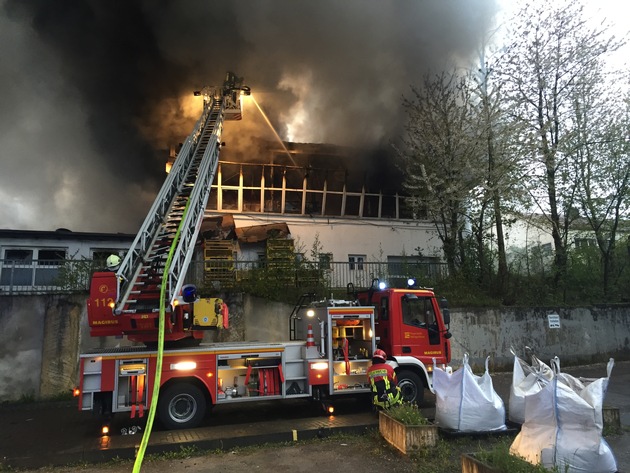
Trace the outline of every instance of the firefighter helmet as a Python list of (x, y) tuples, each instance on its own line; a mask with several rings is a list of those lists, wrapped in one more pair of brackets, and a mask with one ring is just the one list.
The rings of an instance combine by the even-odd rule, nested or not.
[(373, 358), (377, 358), (382, 359), (383, 362), (385, 362), (387, 358), (386, 352), (384, 350), (380, 349), (376, 349), (373, 355)]
[(107, 269), (112, 270), (117, 270), (119, 266), (121, 261), (119, 256), (115, 254), (112, 254), (107, 258), (106, 263)]

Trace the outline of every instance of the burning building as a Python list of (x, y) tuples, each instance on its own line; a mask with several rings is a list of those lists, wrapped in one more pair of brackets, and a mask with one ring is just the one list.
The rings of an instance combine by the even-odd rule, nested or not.
[[(222, 151), (202, 229), (203, 253), (207, 269), (214, 268), (215, 275), (219, 280), (227, 262), (237, 260), (251, 262), (295, 258), (316, 258), (319, 263), (344, 265), (356, 275), (362, 273), (361, 282), (369, 281), (368, 262), (386, 263), (395, 266), (407, 262), (438, 265), (441, 254), (441, 246), (432, 223), (413, 213), (405, 195), (401, 191), (395, 171), (383, 169), (392, 165), (391, 159), (375, 154), (367, 157), (359, 150), (342, 146), (257, 140), (256, 151), (248, 161), (239, 161), (228, 145)], [(365, 162), (375, 162), (374, 168), (364, 166)], [(221, 261), (221, 270), (214, 263)]]

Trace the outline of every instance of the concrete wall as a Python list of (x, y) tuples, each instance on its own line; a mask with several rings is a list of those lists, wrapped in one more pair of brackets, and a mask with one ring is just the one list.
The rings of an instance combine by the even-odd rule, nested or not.
[[(491, 367), (496, 370), (511, 370), (513, 359), (509, 349), (513, 346), (519, 356), (525, 357), (525, 347), (530, 347), (541, 360), (546, 361), (557, 355), (563, 364), (576, 364), (606, 361), (611, 357), (619, 360), (630, 359), (630, 305), (617, 306), (570, 308), (561, 309), (547, 308), (456, 309), (451, 310), (451, 320), (453, 365), (460, 364), (465, 353), (469, 354), (473, 364), (481, 365), (487, 356), (491, 357)], [(560, 328), (550, 328), (548, 314), (559, 314)]]
[[(543, 308), (477, 309), (451, 308), (453, 367), (459, 366), (465, 353), (469, 353), (473, 366), (481, 367), (487, 355), (491, 357), (491, 372), (511, 370), (513, 358), (509, 348), (514, 347), (520, 355), (525, 356), (525, 347), (530, 346), (543, 361), (558, 355), (563, 365), (604, 361), (611, 357), (617, 360), (630, 359), (630, 305), (620, 306), (561, 309)], [(93, 338), (89, 336), (84, 296), (51, 295), (47, 296), (0, 296), (0, 401), (15, 400), (24, 396), (49, 397), (71, 389), (77, 382), (78, 355), (92, 348), (131, 345), (125, 339), (110, 337)], [(230, 328), (225, 330), (207, 332), (204, 341), (256, 340), (261, 341), (288, 340), (288, 318), (292, 310), (290, 305), (275, 303), (240, 294), (225, 297), (230, 309)], [(561, 328), (549, 328), (549, 313), (558, 313)]]
[(71, 387), (76, 378), (76, 369), (79, 346), (79, 327), (84, 312), (85, 296), (51, 296), (23, 297), (0, 297), (0, 325), (3, 329), (0, 333), (0, 400), (15, 399), (25, 396), (45, 397), (57, 394)]
[(38, 395), (41, 372), (42, 349), (44, 334), (44, 324), (46, 308), (46, 302), (43, 298), (7, 297), (0, 297), (0, 350), (0, 400), (15, 399), (19, 398), (23, 395)]
[[(478, 309), (451, 308), (451, 333), (452, 365), (459, 366), (464, 356), (468, 352), (472, 366), (483, 366), (487, 356), (491, 356), (490, 365), (493, 370), (511, 371), (513, 361), (512, 346), (519, 356), (525, 357), (525, 347), (529, 347), (544, 361), (558, 355), (564, 365), (605, 361), (610, 357), (617, 359), (630, 359), (630, 305), (618, 306), (562, 309), (546, 308), (524, 308)], [(275, 341), (288, 339), (288, 320), (292, 307), (285, 304), (275, 303), (252, 297), (245, 297), (243, 313), (246, 340)], [(560, 328), (550, 328), (548, 314), (559, 314)]]

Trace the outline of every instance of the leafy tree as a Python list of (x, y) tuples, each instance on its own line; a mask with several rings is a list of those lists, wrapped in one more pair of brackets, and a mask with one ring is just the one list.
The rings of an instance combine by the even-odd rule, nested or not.
[[(491, 282), (497, 294), (504, 295), (507, 289), (508, 273), (505, 234), (504, 230), (506, 221), (504, 213), (514, 214), (518, 205), (522, 200), (522, 189), (519, 172), (521, 159), (519, 153), (515, 151), (514, 135), (517, 135), (515, 124), (510, 121), (501, 83), (497, 78), (493, 64), (486, 62), (485, 50), (482, 50), (479, 69), (474, 76), (473, 96), (477, 123), (484, 151), (484, 159), (478, 163), (480, 173), (484, 179), (473, 205), (474, 211), (471, 220), (476, 241), (476, 245), (482, 281)], [(488, 277), (493, 269), (492, 255), (487, 255), (487, 248), (496, 245), (497, 280), (492, 280)]]
[(524, 179), (533, 203), (548, 219), (555, 247), (554, 264), (554, 283), (557, 288), (564, 284), (567, 266), (567, 242), (570, 225), (577, 215), (574, 209), (579, 200), (577, 194), (577, 177), (571, 161), (575, 154), (578, 131), (572, 118), (576, 87), (585, 84), (592, 84), (599, 79), (597, 66), (602, 58), (619, 47), (618, 42), (605, 35), (605, 28), (590, 28), (581, 5), (577, 0), (564, 0), (552, 3), (528, 2), (512, 21), (513, 27), (499, 70), (510, 104), (510, 108), (514, 121), (523, 127), (521, 153), (528, 161), (524, 171)]
[(400, 165), (405, 175), (403, 186), (416, 202), (420, 202), (426, 207), (429, 218), (434, 222), (443, 247), (450, 273), (455, 273), (463, 265), (465, 257), (463, 234), (467, 210), (472, 192), (481, 182), (477, 162), (481, 159), (482, 151), (471, 98), (472, 92), (469, 78), (459, 76), (454, 72), (444, 72), (434, 76), (426, 75), (420, 87), (411, 86), (413, 98), (402, 101), (408, 116), (403, 150), (399, 150)]
[(581, 84), (576, 89), (574, 101), (574, 122), (577, 130), (573, 163), (579, 186), (577, 197), (581, 211), (594, 235), (602, 263), (602, 283), (604, 296), (608, 296), (611, 276), (614, 272), (614, 258), (617, 236), (622, 217), (627, 217), (630, 204), (630, 138), (627, 133), (630, 128), (630, 95), (625, 94), (625, 106), (620, 105), (618, 98), (623, 96), (620, 91), (602, 79), (593, 83)]

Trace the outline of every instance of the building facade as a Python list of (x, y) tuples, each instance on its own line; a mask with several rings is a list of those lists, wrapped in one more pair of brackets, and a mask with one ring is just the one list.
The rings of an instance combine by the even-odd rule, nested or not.
[[(400, 193), (399, 178), (394, 177), (385, 160), (375, 160), (373, 165), (365, 164), (369, 159), (356, 150), (330, 145), (286, 143), (280, 145), (260, 140), (248, 159), (228, 147), (222, 153), (201, 228), (193, 267), (204, 272), (222, 272), (234, 262), (267, 262), (276, 258), (290, 258), (322, 264), (326, 270), (334, 263), (343, 265), (344, 280), (365, 284), (379, 271), (369, 268), (370, 263), (387, 264), (389, 274), (402, 274), (404, 264), (441, 265), (442, 250), (435, 226)], [(0, 291), (15, 291), (22, 287), (43, 288), (59, 282), (63, 261), (94, 260), (96, 266), (112, 253), (124, 254), (135, 235), (79, 233), (61, 229), (56, 231), (34, 231), (0, 230)]]

